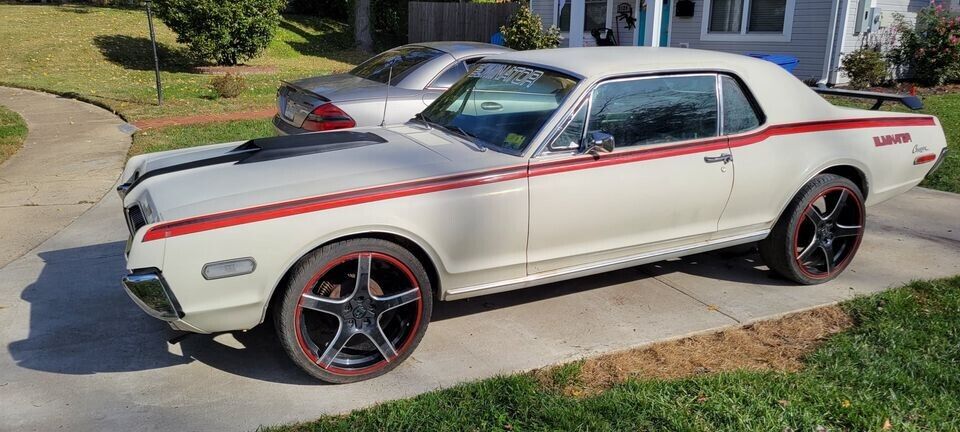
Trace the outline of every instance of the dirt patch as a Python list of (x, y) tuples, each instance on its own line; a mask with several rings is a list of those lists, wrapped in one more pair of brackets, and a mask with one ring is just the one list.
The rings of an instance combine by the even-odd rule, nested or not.
[(251, 120), (267, 118), (274, 116), (277, 112), (276, 108), (272, 107), (254, 111), (188, 116), (159, 118), (137, 121), (132, 124), (141, 130), (154, 128), (181, 125), (185, 125), (242, 120)]
[(654, 344), (647, 347), (606, 355), (582, 361), (577, 377), (569, 377), (568, 366), (558, 366), (535, 371), (534, 374), (544, 385), (574, 396), (595, 394), (629, 378), (676, 379), (702, 374), (741, 369), (758, 370), (797, 371), (803, 366), (802, 359), (828, 337), (851, 327), (854, 322), (839, 306), (828, 306), (785, 316), (778, 319), (764, 321), (733, 329)]
[(278, 67), (274, 66), (241, 66), (200, 66), (193, 68), (195, 73), (215, 75), (223, 75), (228, 73), (232, 74), (241, 75), (266, 74), (274, 74), (280, 71)]

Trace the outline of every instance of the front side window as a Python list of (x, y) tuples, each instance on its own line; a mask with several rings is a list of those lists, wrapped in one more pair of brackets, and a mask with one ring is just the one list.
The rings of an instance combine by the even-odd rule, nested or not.
[(761, 122), (759, 117), (743, 90), (736, 80), (728, 76), (721, 76), (723, 111), (723, 134), (735, 134), (751, 130), (759, 126)]
[(498, 63), (480, 63), (423, 111), (422, 116), (427, 121), (476, 141), (477, 144), (507, 153), (519, 155), (529, 146), (530, 142), (577, 84), (576, 79), (560, 73), (528, 66)]
[(386, 51), (371, 58), (357, 66), (347, 73), (355, 76), (386, 84), (389, 79), (394, 86), (407, 76), (426, 63), (444, 54), (443, 52), (432, 48), (413, 46), (405, 46)]
[(448, 88), (451, 86), (467, 73), (467, 67), (465, 61), (459, 61), (445, 71), (430, 84), (429, 88), (444, 89)]
[(584, 127), (586, 122), (589, 105), (584, 103), (578, 110), (554, 141), (549, 145), (548, 150), (552, 152), (575, 150), (579, 148), (582, 140)]
[(721, 40), (735, 40), (729, 37), (748, 36), (757, 40), (788, 41), (792, 26), (792, 10), (794, 6), (795, 0), (708, 0), (708, 9), (709, 17), (704, 23), (704, 32), (701, 36), (707, 36), (706, 40), (721, 38), (727, 38)]
[(601, 131), (614, 135), (616, 147), (639, 146), (715, 137), (718, 133), (718, 112), (715, 75), (700, 75), (695, 76), (676, 76), (616, 81), (600, 85), (593, 92), (588, 127), (588, 131)]

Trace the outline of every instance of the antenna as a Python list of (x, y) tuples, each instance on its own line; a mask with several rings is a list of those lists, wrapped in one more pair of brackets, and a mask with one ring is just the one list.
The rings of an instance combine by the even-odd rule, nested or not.
[(389, 90), (391, 85), (392, 77), (393, 65), (392, 62), (388, 74), (388, 81), (386, 82), (385, 97), (383, 113), (382, 120), (380, 125), (382, 128), (385, 124), (386, 115), (387, 111), (387, 106), (389, 99)]

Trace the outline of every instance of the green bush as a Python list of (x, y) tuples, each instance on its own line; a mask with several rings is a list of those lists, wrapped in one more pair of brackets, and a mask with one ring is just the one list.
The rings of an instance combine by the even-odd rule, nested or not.
[(285, 7), (287, 0), (155, 0), (157, 16), (177, 34), (177, 41), (186, 44), (190, 52), (197, 60), (210, 61), (222, 65), (233, 65), (256, 56), (269, 44), (280, 21), (280, 13)]
[(241, 75), (228, 73), (224, 75), (215, 77), (211, 80), (209, 85), (210, 87), (218, 97), (227, 98), (233, 98), (239, 96), (247, 87), (246, 79)]
[(957, 77), (957, 72), (960, 68), (960, 17), (955, 18), (941, 6), (932, 1), (929, 6), (918, 12), (915, 23), (909, 23), (899, 14), (895, 15), (895, 28), (901, 44), (890, 51), (888, 58), (893, 64), (912, 73), (919, 82), (926, 85), (940, 85)]
[(889, 66), (883, 55), (880, 51), (867, 47), (862, 47), (850, 53), (843, 57), (841, 69), (846, 73), (850, 80), (850, 85), (855, 88), (864, 88), (882, 84), (887, 81)]
[(506, 46), (518, 50), (524, 50), (550, 48), (556, 48), (560, 42), (560, 31), (555, 25), (544, 31), (540, 17), (532, 12), (528, 5), (522, 4), (510, 18), (507, 24), (500, 28)]

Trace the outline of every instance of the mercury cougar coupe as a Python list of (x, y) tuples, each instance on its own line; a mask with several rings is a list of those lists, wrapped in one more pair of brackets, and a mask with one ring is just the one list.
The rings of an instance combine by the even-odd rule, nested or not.
[[(272, 318), (282, 346), (296, 364), (318, 379), (343, 384), (382, 375), (408, 358), (426, 332), (435, 300), (453, 300), (533, 286), (755, 241), (769, 269), (803, 286), (835, 279), (852, 261), (863, 236), (866, 208), (913, 188), (942, 161), (947, 147), (939, 121), (932, 116), (836, 107), (773, 63), (736, 55), (688, 49), (605, 47), (517, 52), (485, 58), (415, 118), (403, 124), (259, 139), (137, 156), (128, 161), (119, 188), (129, 229), (125, 289), (141, 308), (179, 330), (200, 333), (246, 330)], [(826, 90), (851, 96), (895, 100), (916, 107), (916, 98)]]

